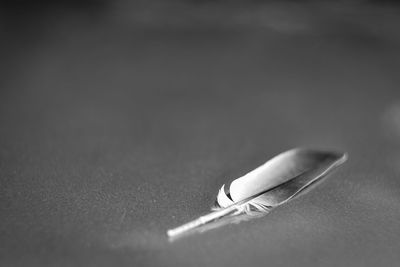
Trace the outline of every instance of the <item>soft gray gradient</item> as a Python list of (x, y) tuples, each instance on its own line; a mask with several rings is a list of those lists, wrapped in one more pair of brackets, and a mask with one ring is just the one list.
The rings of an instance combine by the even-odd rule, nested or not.
[[(400, 33), (399, 6), (359, 1), (344, 2), (251, 2), (155, 2), (151, 4), (122, 2), (49, 3), (38, 4), (5, 4), (1, 7), (0, 42), (0, 266), (317, 266), (396, 266), (400, 260)], [(165, 231), (208, 212), (221, 185), (248, 172), (280, 152), (297, 146), (335, 149), (348, 152), (350, 160), (314, 190), (274, 210), (264, 218), (220, 228), (169, 243)]]

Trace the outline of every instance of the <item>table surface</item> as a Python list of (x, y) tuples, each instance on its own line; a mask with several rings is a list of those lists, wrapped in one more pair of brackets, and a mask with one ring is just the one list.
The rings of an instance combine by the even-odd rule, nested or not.
[[(396, 266), (400, 260), (400, 52), (400, 8), (390, 3), (382, 5), (361, 1), (348, 4), (275, 2), (245, 4), (241, 3), (158, 2), (148, 5), (141, 3), (86, 1), (79, 3), (8, 4), (1, 7), (0, 149), (0, 266), (344, 266)], [(223, 227), (170, 242), (165, 231), (208, 212), (221, 185), (244, 174), (279, 153), (294, 147), (310, 147), (340, 150), (349, 153), (349, 161), (333, 173), (313, 190), (274, 210), (265, 217)]]

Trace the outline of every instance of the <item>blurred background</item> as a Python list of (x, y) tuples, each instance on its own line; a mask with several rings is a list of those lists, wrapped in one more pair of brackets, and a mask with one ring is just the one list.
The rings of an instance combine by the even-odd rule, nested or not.
[[(2, 1), (0, 8), (0, 266), (259, 266), (395, 266), (399, 261), (400, 179), (400, 7), (396, 1), (158, 1)], [(221, 185), (246, 173), (280, 152), (298, 146), (341, 150), (349, 153), (349, 162), (313, 191), (275, 210), (264, 218), (218, 229), (172, 242), (166, 238), (166, 230), (208, 212)]]

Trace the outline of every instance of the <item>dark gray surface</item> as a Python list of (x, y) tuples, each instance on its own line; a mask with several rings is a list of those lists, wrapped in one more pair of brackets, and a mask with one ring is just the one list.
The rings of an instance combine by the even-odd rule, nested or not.
[[(361, 4), (254, 4), (243, 7), (239, 4), (160, 4), (152, 6), (132, 5), (123, 3), (103, 4), (64, 5), (3, 6), (1, 28), (0, 157), (0, 265), (5, 266), (373, 266), (396, 266), (400, 260), (400, 96), (399, 91), (400, 43), (398, 6)], [(229, 226), (169, 243), (165, 231), (207, 212), (221, 184), (247, 172), (278, 153), (296, 146), (332, 148), (348, 152), (350, 160), (314, 190), (273, 211), (264, 218)]]

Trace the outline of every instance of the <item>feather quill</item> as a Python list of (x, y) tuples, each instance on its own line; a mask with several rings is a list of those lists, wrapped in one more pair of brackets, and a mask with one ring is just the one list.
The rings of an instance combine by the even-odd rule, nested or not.
[(228, 216), (243, 214), (251, 216), (258, 216), (264, 213), (268, 213), (269, 210), (286, 202), (313, 183), (324, 176), (331, 170), (336, 167), (345, 162), (347, 158), (346, 154), (333, 152), (297, 148), (282, 153), (268, 161), (259, 167), (243, 176), (232, 181), (227, 189), (224, 184), (219, 191), (213, 208), (214, 212), (204, 215), (193, 221), (178, 227), (167, 232), (168, 236), (174, 237), (182, 234), (206, 224)]

